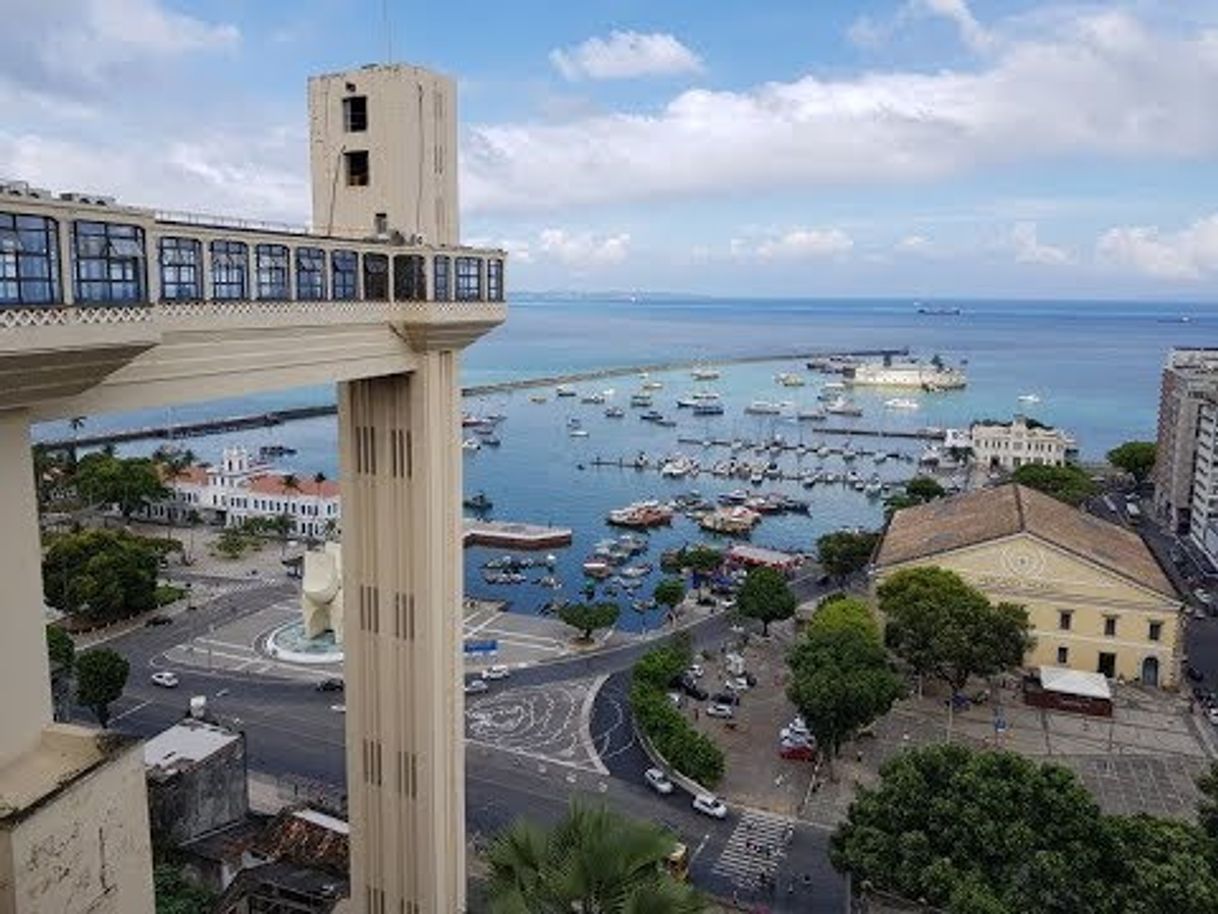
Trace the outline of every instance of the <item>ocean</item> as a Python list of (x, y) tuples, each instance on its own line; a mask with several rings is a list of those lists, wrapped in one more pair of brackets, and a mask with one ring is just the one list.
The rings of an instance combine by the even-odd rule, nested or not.
[[(508, 321), (466, 352), (462, 381), (468, 385), (628, 365), (694, 360), (703, 362), (792, 351), (909, 348), (914, 355), (963, 365), (970, 382), (964, 391), (916, 395), (918, 411), (886, 409), (883, 401), (905, 393), (876, 389), (853, 397), (865, 412), (857, 425), (887, 429), (963, 425), (976, 418), (1008, 419), (1018, 410), (1074, 435), (1084, 459), (1097, 459), (1121, 440), (1154, 438), (1160, 369), (1171, 347), (1218, 345), (1218, 305), (1145, 303), (956, 301), (960, 315), (920, 315), (910, 301), (580, 300), (513, 300)], [(717, 380), (696, 383), (688, 370), (652, 374), (656, 409), (679, 422), (671, 430), (640, 421), (627, 402), (642, 382), (636, 374), (575, 385), (579, 393), (613, 390), (607, 401), (627, 409), (625, 419), (606, 419), (603, 407), (553, 397), (553, 390), (524, 390), (465, 400), (472, 414), (502, 413), (501, 446), (464, 454), (466, 494), (484, 491), (494, 504), (492, 517), (573, 527), (575, 544), (558, 552), (557, 576), (565, 586), (557, 592), (534, 585), (487, 585), (480, 567), (495, 551), (468, 549), (466, 579), (468, 594), (507, 600), (514, 611), (533, 612), (552, 598), (578, 599), (583, 580), (580, 566), (596, 542), (615, 533), (603, 522), (608, 510), (642, 498), (668, 498), (695, 490), (707, 498), (748, 484), (703, 474), (696, 479), (662, 479), (657, 473), (592, 467), (592, 459), (684, 453), (708, 465), (728, 452), (677, 442), (677, 438), (757, 438), (780, 434), (790, 440), (818, 441), (815, 423), (745, 415), (742, 409), (756, 398), (813, 406), (818, 385), (831, 378), (807, 372), (800, 361), (724, 364)], [(794, 483), (765, 483), (759, 491), (780, 491), (811, 501), (810, 514), (765, 518), (750, 541), (781, 549), (810, 550), (819, 534), (845, 526), (876, 526), (882, 521), (882, 504), (844, 487), (804, 490)], [(279, 465), (304, 476), (338, 474), (335, 419), (326, 417), (270, 428), (192, 439), (186, 443), (204, 460), (216, 460), (224, 446), (282, 444), (298, 450)], [(310, 388), (129, 414), (88, 417), (85, 431), (252, 412), (334, 400), (331, 388)], [(705, 539), (692, 521), (681, 518), (651, 535), (649, 553), (638, 560), (656, 564), (663, 548)], [(726, 412), (721, 418), (699, 418), (675, 406), (676, 397), (707, 386), (721, 393)], [(859, 472), (893, 479), (911, 476), (913, 464), (859, 460)], [(628, 595), (623, 600), (623, 628), (659, 625), (658, 612), (633, 612)], [(809, 386), (785, 389), (774, 380), (782, 372), (802, 372)], [(38, 427), (36, 437), (69, 436), (63, 422)], [(917, 441), (887, 439), (890, 446), (915, 455), (923, 448)], [(571, 438), (567, 425), (578, 418), (589, 437)], [(648, 597), (660, 574), (656, 568), (637, 594)], [(155, 444), (125, 445), (125, 453), (145, 453)], [(821, 459), (806, 456), (802, 468), (815, 468)], [(546, 404), (530, 402), (533, 393), (547, 394)], [(841, 461), (830, 457), (825, 467), (841, 471)], [(1040, 398), (1035, 405), (1018, 400), (1027, 393)]]

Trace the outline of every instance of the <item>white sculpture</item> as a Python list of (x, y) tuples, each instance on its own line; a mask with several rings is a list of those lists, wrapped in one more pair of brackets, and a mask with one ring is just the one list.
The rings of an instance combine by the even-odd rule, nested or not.
[(337, 543), (326, 543), (322, 551), (309, 551), (305, 553), (302, 574), (302, 590), (301, 607), (305, 636), (313, 638), (328, 630), (333, 632), (336, 643), (341, 645), (343, 640), (343, 603), (341, 545)]

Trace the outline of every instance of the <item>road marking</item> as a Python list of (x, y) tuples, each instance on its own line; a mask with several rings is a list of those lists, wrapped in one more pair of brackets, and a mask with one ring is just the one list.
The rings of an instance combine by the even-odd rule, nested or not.
[(123, 712), (110, 718), (111, 723), (116, 722), (144, 708), (153, 703), (152, 698), (139, 703), (126, 711)]
[(759, 877), (772, 879), (786, 853), (788, 832), (794, 827), (793, 821), (774, 815), (755, 812), (750, 810), (743, 813), (712, 869), (713, 873), (727, 878), (740, 887), (755, 886)]
[(588, 773), (601, 773), (596, 768), (576, 763), (514, 747), (496, 744), (468, 737), (465, 738), (467, 744), (496, 751), (520, 756), (548, 764), (560, 765), (571, 769)]
[(599, 691), (610, 676), (602, 674), (591, 683), (584, 697), (580, 713), (579, 734), (586, 753), (593, 762), (597, 771), (607, 777), (610, 773), (597, 752), (591, 733), (591, 720), (594, 701)]

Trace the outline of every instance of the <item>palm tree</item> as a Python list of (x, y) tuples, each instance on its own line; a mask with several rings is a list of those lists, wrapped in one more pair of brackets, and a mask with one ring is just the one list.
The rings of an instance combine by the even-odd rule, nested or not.
[(704, 910), (702, 899), (691, 887), (674, 880), (664, 867), (677, 842), (669, 833), (652, 822), (629, 819), (601, 807), (589, 808), (575, 801), (562, 819), (550, 831), (523, 819), (501, 834), (490, 849), (490, 911), (495, 914), (696, 914)]
[(172, 539), (176, 528), (175, 520), (173, 483), (184, 476), (197, 462), (197, 456), (190, 448), (160, 447), (154, 453), (152, 459), (159, 468), (169, 491), (169, 504), (167, 508), (167, 538)]
[(318, 471), (318, 472), (314, 474), (313, 481), (319, 486), (327, 480), (327, 475), (323, 472)]

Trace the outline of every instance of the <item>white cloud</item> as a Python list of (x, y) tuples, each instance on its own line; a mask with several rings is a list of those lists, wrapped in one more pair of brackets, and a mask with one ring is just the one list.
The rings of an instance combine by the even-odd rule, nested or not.
[(920, 234), (912, 234), (904, 237), (898, 241), (894, 247), (896, 252), (904, 254), (925, 255), (931, 253), (935, 250), (934, 243), (927, 236)]
[(618, 264), (628, 256), (631, 237), (628, 233), (599, 236), (589, 232), (570, 233), (562, 229), (549, 228), (541, 231), (538, 236), (537, 248), (540, 253), (553, 258), (566, 265), (583, 268)]
[(1038, 235), (1038, 225), (1034, 222), (1026, 221), (1015, 224), (1010, 235), (1010, 242), (1016, 261), (1020, 263), (1055, 266), (1071, 263), (1073, 258), (1066, 250), (1040, 242)]
[(1218, 125), (1205, 86), (1218, 83), (1218, 31), (1181, 36), (1152, 30), (1126, 12), (1087, 12), (1031, 37), (1005, 38), (971, 71), (865, 73), (856, 77), (827, 79), (809, 74), (793, 82), (773, 82), (743, 92), (691, 90), (680, 93), (656, 114), (625, 111), (575, 118), (561, 124), (514, 123), (474, 125), (464, 143), (463, 188), (471, 210), (514, 210), (831, 184), (932, 181), (1014, 161), (1038, 162), (1065, 156), (1164, 161), (1218, 154)]
[(753, 248), (753, 252), (762, 259), (802, 259), (830, 257), (849, 253), (855, 247), (851, 237), (838, 228), (798, 228), (777, 236), (762, 240)]
[(912, 4), (924, 9), (927, 13), (947, 19), (955, 25), (962, 42), (973, 51), (986, 51), (994, 44), (994, 36), (981, 25), (972, 12), (966, 0), (911, 0)]
[(1199, 220), (1178, 232), (1163, 232), (1158, 227), (1142, 226), (1116, 227), (1106, 232), (1097, 243), (1097, 256), (1103, 261), (1160, 279), (1177, 280), (1195, 280), (1218, 273), (1218, 213)]
[(566, 79), (625, 79), (651, 75), (699, 74), (703, 68), (701, 58), (671, 34), (661, 33), (644, 34), (631, 31), (613, 31), (608, 38), (593, 37), (572, 48), (552, 50), (549, 56), (551, 62)]
[(853, 44), (866, 49), (876, 49), (886, 44), (898, 33), (906, 30), (917, 20), (929, 18), (939, 18), (947, 20), (955, 26), (962, 43), (972, 51), (983, 52), (993, 48), (996, 37), (981, 24), (972, 12), (967, 0), (906, 0), (890, 18), (878, 19), (864, 15), (856, 19), (847, 30), (847, 37)]

